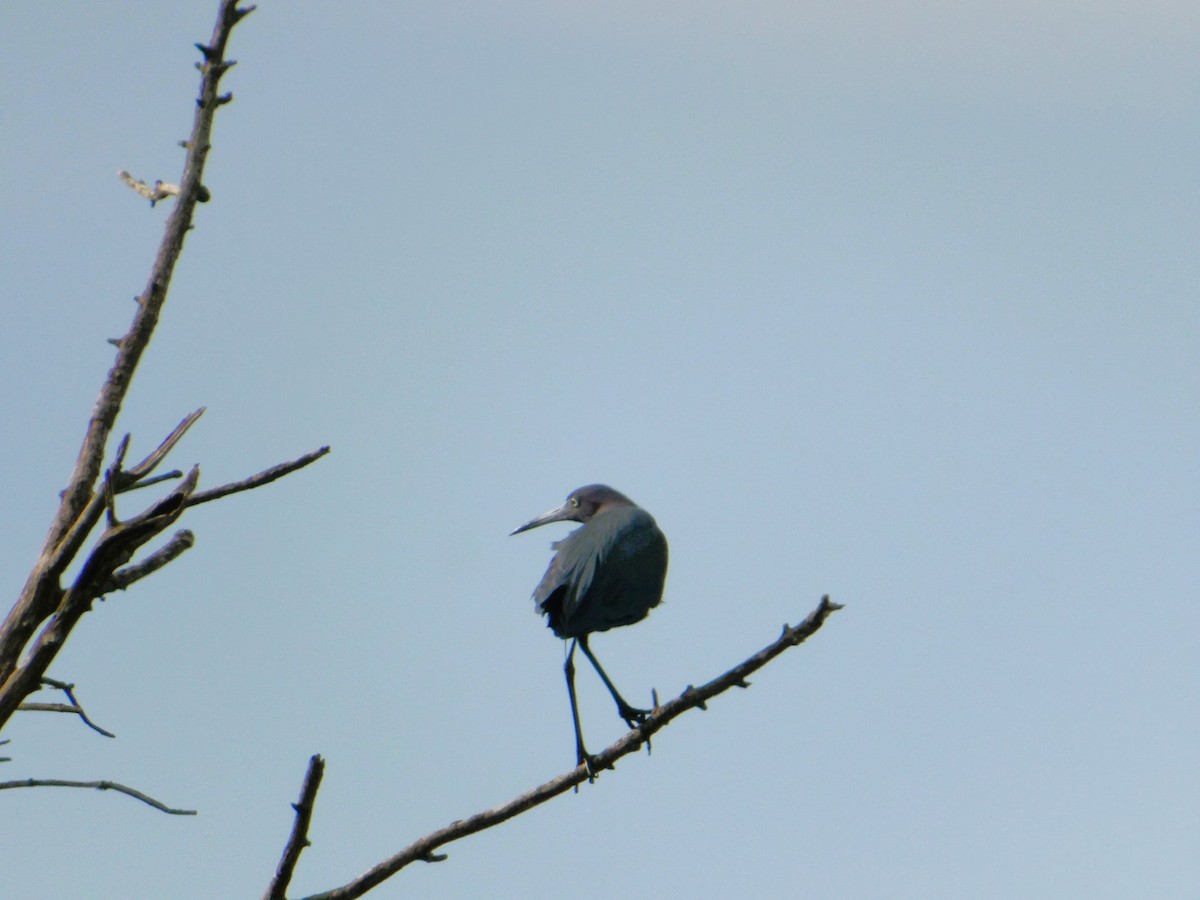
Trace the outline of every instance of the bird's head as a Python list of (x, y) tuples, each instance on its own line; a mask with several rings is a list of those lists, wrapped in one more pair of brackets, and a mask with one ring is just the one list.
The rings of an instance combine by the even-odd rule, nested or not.
[(576, 489), (570, 494), (564, 504), (537, 517), (513, 531), (513, 535), (556, 521), (573, 521), (585, 524), (604, 510), (622, 506), (628, 507), (635, 505), (631, 500), (619, 492), (605, 485), (594, 484)]

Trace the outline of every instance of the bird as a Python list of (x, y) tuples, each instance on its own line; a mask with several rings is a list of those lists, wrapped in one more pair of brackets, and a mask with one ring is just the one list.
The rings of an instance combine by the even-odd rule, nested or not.
[(546, 616), (548, 626), (557, 637), (571, 641), (564, 666), (572, 716), (578, 765), (586, 766), (589, 779), (594, 778), (593, 758), (587, 753), (582, 735), (575, 692), (573, 658), (577, 645), (591, 662), (616, 703), (619, 715), (631, 730), (644, 722), (650, 712), (633, 706), (623, 698), (589, 647), (588, 638), (593, 633), (640, 622), (661, 602), (668, 564), (668, 543), (652, 515), (624, 495), (607, 485), (591, 484), (572, 491), (562, 506), (544, 513), (512, 531), (512, 536), (552, 522), (573, 521), (582, 525), (552, 546), (556, 553), (532, 596), (537, 612)]

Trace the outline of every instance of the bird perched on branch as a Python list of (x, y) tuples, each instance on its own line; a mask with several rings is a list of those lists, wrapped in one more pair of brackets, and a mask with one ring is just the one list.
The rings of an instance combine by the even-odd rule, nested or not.
[(584, 746), (575, 694), (573, 656), (577, 645), (583, 650), (616, 702), (619, 715), (631, 729), (644, 722), (650, 712), (632, 706), (622, 697), (590, 649), (587, 638), (592, 633), (639, 622), (661, 601), (668, 563), (668, 542), (652, 516), (624, 495), (606, 485), (589, 485), (573, 491), (562, 506), (550, 511), (513, 530), (513, 535), (553, 522), (574, 521), (583, 525), (553, 545), (556, 553), (533, 595), (537, 611), (547, 616), (548, 625), (558, 637), (572, 641), (564, 667), (572, 714), (578, 764), (587, 766), (589, 777), (594, 775), (591, 759)]

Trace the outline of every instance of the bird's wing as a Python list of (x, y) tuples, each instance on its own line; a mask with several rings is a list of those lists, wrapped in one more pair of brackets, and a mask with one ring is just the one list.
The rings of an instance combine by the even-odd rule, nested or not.
[(556, 552), (546, 572), (534, 592), (533, 597), (539, 612), (547, 612), (552, 602), (560, 602), (561, 598), (554, 595), (562, 589), (574, 594), (581, 583), (586, 587), (594, 578), (597, 558), (585, 552), (585, 542), (578, 539), (583, 531), (582, 527), (575, 530), (565, 538), (552, 544)]
[(666, 541), (649, 514), (637, 508), (623, 508), (605, 512), (555, 545), (557, 552), (534, 595), (539, 611), (549, 615), (551, 627), (562, 636), (575, 636), (639, 621), (660, 600), (667, 560)]

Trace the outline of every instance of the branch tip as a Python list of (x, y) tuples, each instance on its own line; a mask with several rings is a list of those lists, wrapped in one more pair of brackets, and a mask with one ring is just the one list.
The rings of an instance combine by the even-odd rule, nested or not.
[(325, 764), (320, 754), (314, 754), (310, 759), (298, 802), (291, 804), (295, 814), (295, 820), (292, 831), (286, 844), (275, 874), (264, 895), (264, 900), (285, 900), (287, 890), (303, 849), (312, 845), (308, 837), (308, 831)]
[(218, 499), (227, 495), (260, 487), (310, 464), (330, 452), (329, 446), (324, 446), (294, 460), (274, 466), (246, 479), (194, 494), (188, 499), (188, 505), (192, 506)]

